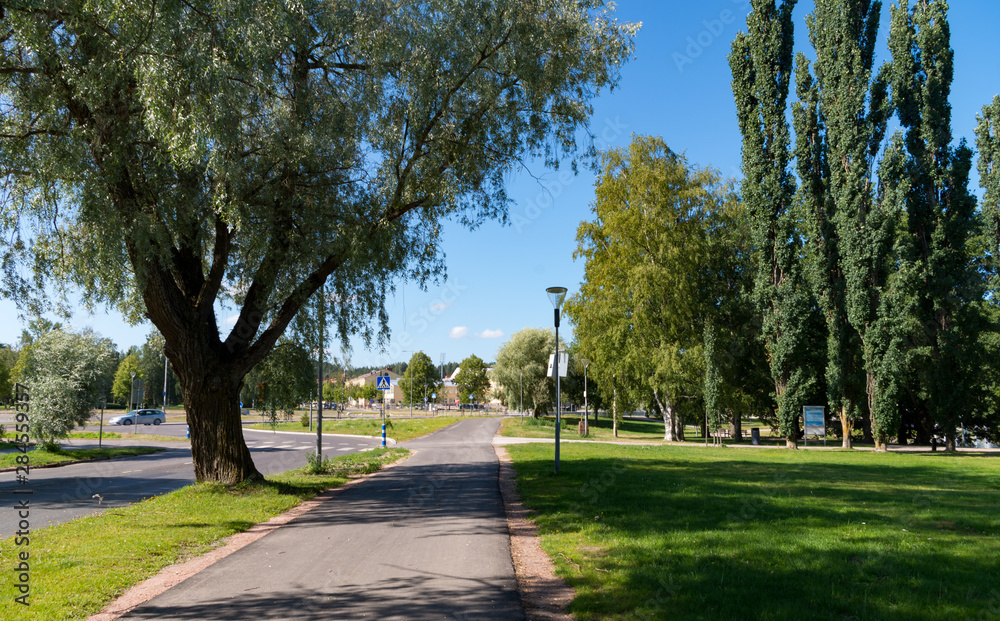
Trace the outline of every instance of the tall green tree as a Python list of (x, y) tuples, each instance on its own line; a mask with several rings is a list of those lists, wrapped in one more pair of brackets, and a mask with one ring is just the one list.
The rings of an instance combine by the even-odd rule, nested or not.
[(316, 379), (313, 375), (314, 365), (308, 350), (299, 344), (288, 339), (282, 339), (260, 364), (255, 375), (257, 381), (259, 408), (270, 416), (274, 422), (280, 413), (290, 418), (298, 406), (315, 395), (316, 389)]
[(133, 372), (136, 379), (144, 380), (139, 367), (139, 357), (135, 352), (122, 359), (118, 366), (114, 376), (111, 392), (112, 396), (121, 403), (129, 402), (129, 407), (135, 406), (132, 390), (133, 384)]
[(683, 157), (670, 150), (662, 139), (637, 136), (627, 148), (611, 150), (604, 155), (598, 180), (592, 221), (580, 223), (576, 255), (586, 258), (585, 281), (566, 309), (578, 331), (590, 344), (606, 326), (602, 323), (612, 316), (618, 323), (613, 332), (622, 336), (621, 347), (606, 356), (620, 358), (640, 381), (641, 391), (652, 397), (664, 419), (664, 438), (668, 441), (683, 440), (683, 406), (702, 397), (705, 371), (703, 344), (705, 320), (713, 311), (713, 284), (717, 274), (710, 234), (724, 230), (716, 225), (727, 204), (735, 203), (735, 196), (715, 172), (691, 167)]
[[(888, 405), (894, 404), (893, 391), (884, 389), (890, 379), (878, 372), (889, 365), (884, 356), (902, 354), (874, 346), (877, 336), (881, 292), (887, 280), (893, 233), (877, 201), (874, 183), (876, 162), (885, 134), (889, 109), (887, 70), (876, 75), (873, 69), (881, 3), (869, 0), (817, 0), (812, 14), (807, 18), (810, 40), (816, 55), (815, 76), (804, 53), (797, 56), (797, 102), (793, 107), (796, 136), (796, 160), (801, 184), (798, 195), (806, 223), (809, 279), (825, 320), (827, 337), (825, 381), (828, 405), (841, 421), (844, 448), (851, 447), (851, 432), (865, 410), (888, 411), (875, 401), (885, 398)], [(876, 423), (878, 446), (884, 446), (887, 431), (894, 430), (890, 421), (878, 417)]]
[[(0, 53), (0, 98), (5, 102), (0, 131), (0, 166), (11, 211), (0, 221), (5, 238), (4, 261), (23, 261), (39, 268), (36, 276), (81, 286), (87, 304), (106, 303), (150, 320), (165, 337), (165, 348), (185, 394), (196, 479), (235, 483), (260, 477), (242, 436), (238, 407), (240, 387), (246, 374), (266, 356), (306, 301), (325, 284), (338, 302), (329, 319), (343, 337), (356, 332), (366, 342), (384, 342), (388, 329), (384, 298), (400, 278), (424, 284), (444, 273), (439, 245), (442, 219), (452, 217), (473, 229), (484, 220), (507, 218), (506, 174), (528, 158), (541, 157), (550, 165), (575, 156), (576, 134), (586, 127), (594, 95), (617, 83), (620, 65), (630, 56), (635, 25), (617, 23), (603, 0), (388, 3), (372, 0), (228, 0), (224, 2), (164, 0), (152, 11), (143, 3), (39, 1), (4, 3), (5, 42)], [(222, 330), (215, 312), (221, 300), (238, 310), (232, 330)], [(27, 282), (6, 279), (6, 291), (23, 299)]]
[(425, 397), (430, 401), (430, 395), (437, 392), (442, 383), (438, 370), (429, 356), (421, 351), (413, 353), (404, 373), (399, 380), (399, 385), (402, 391), (404, 402), (409, 403), (423, 403)]
[(77, 334), (58, 329), (44, 334), (33, 342), (31, 359), (26, 371), (25, 381), (29, 387), (31, 399), (29, 422), (31, 428), (30, 435), (41, 442), (52, 444), (55, 439), (65, 437), (73, 428), (86, 422), (102, 393), (102, 375), (107, 365), (107, 360), (113, 357), (114, 350), (108, 346), (108, 341), (91, 334)]
[(16, 365), (18, 355), (14, 350), (5, 345), (0, 345), (0, 402), (7, 403), (13, 396), (13, 392), (14, 384), (12, 379), (14, 366)]
[(138, 358), (137, 363), (139, 373), (145, 380), (143, 386), (143, 401), (148, 404), (159, 406), (163, 406), (163, 383), (166, 361), (164, 351), (164, 340), (162, 336), (157, 330), (153, 329), (147, 336), (145, 343), (139, 347), (137, 354)]
[(481, 404), (487, 400), (490, 388), (490, 380), (487, 373), (487, 367), (482, 359), (473, 354), (463, 360), (460, 364), (460, 369), (454, 377), (454, 381), (458, 389), (460, 404), (469, 404), (473, 402)]
[(792, 73), (793, 24), (791, 13), (797, 1), (751, 0), (752, 9), (747, 18), (747, 31), (738, 33), (733, 42), (729, 60), (733, 78), (732, 83), (742, 141), (742, 181), (741, 196), (749, 211), (752, 240), (757, 256), (753, 295), (758, 312), (762, 318), (762, 335), (770, 365), (780, 430), (790, 448), (797, 447), (801, 408), (815, 380), (815, 374), (808, 362), (810, 319), (813, 306), (800, 259), (802, 247), (793, 206), (795, 183), (790, 170), (790, 134), (786, 117), (787, 99)]
[(554, 383), (549, 381), (546, 374), (549, 356), (555, 349), (553, 330), (538, 328), (525, 328), (513, 334), (497, 351), (496, 362), (493, 368), (493, 378), (500, 388), (499, 396), (503, 404), (510, 409), (518, 411), (522, 406), (536, 418), (549, 411), (555, 400)]
[(979, 155), (978, 170), (980, 177), (980, 184), (984, 191), (981, 203), (981, 210), (985, 235), (984, 248), (989, 260), (987, 268), (991, 278), (990, 289), (994, 294), (993, 299), (1000, 302), (996, 295), (1000, 292), (1000, 95), (996, 95), (990, 104), (983, 107), (981, 114), (977, 115), (976, 144)]
[[(893, 6), (889, 44), (893, 59), (892, 96), (904, 134), (902, 142), (895, 142), (906, 150), (898, 155), (905, 178), (895, 195), (904, 202), (906, 213), (903, 271), (908, 271), (915, 280), (915, 311), (918, 327), (911, 337), (915, 344), (913, 363), (927, 409), (943, 433), (949, 450), (954, 450), (959, 426), (972, 416), (980, 366), (983, 359), (979, 333), (986, 327), (980, 304), (985, 292), (983, 279), (973, 255), (978, 229), (975, 198), (968, 189), (973, 154), (963, 140), (956, 146), (952, 146), (950, 91), (954, 70), (946, 1), (934, 0)], [(893, 176), (888, 183), (898, 185), (900, 177)]]

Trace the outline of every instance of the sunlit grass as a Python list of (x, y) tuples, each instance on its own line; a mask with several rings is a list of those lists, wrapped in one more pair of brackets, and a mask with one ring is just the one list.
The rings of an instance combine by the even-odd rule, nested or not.
[(216, 546), (219, 540), (279, 514), (327, 489), (342, 485), (352, 473), (373, 471), (406, 455), (405, 449), (391, 448), (373, 450), (332, 460), (337, 466), (337, 474), (316, 476), (297, 471), (267, 477), (266, 482), (230, 487), (214, 484), (196, 484), (135, 504), (31, 532), (29, 546), (17, 546), (13, 537), (0, 542), (0, 561), (7, 570), (15, 568), (17, 555), (24, 550), (29, 553), (31, 594), (29, 608), (14, 604), (16, 594), (10, 572), (0, 584), (1, 619), (83, 619), (96, 612), (130, 587), (153, 575), (167, 565), (202, 553)]
[(518, 484), (527, 506), (536, 511), (544, 545), (561, 573), (578, 592), (570, 610), (580, 619), (884, 619), (913, 620), (998, 619), (1000, 610), (1000, 458), (965, 455), (712, 449), (567, 444), (562, 447), (560, 475), (554, 475), (551, 445), (509, 446), (518, 474)]
[(22, 460), (26, 457), (30, 466), (34, 467), (58, 463), (139, 455), (161, 451), (163, 448), (137, 446), (104, 448), (98, 449), (81, 449), (66, 447), (61, 447), (53, 451), (44, 450), (31, 446), (26, 454), (17, 452), (0, 455), (0, 469), (24, 464), (18, 461), (19, 456)]

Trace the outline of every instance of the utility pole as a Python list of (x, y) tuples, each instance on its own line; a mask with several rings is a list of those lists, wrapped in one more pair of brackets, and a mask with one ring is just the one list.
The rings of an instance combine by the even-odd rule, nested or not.
[(323, 400), (323, 378), (324, 356), (324, 337), (325, 307), (325, 283), (320, 289), (318, 316), (319, 321), (318, 332), (318, 391), (316, 437), (316, 451), (317, 463), (322, 463), (322, 422)]
[(169, 369), (169, 361), (164, 352), (164, 381), (162, 405), (165, 413), (167, 406), (168, 373)]

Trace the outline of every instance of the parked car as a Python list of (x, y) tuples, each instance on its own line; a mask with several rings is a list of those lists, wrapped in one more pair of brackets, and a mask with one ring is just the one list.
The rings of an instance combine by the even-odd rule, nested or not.
[(134, 410), (124, 415), (111, 418), (109, 423), (116, 425), (130, 425), (135, 424), (158, 425), (165, 422), (165, 412), (155, 409), (142, 409), (140, 410)]

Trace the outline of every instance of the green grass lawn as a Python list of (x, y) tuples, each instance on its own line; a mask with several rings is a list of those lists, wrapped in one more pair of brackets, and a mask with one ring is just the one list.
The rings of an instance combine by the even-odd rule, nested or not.
[[(627, 419), (619, 424), (618, 437), (614, 437), (611, 421), (604, 416), (595, 422), (591, 413), (588, 437), (581, 437), (578, 433), (578, 424), (582, 419), (581, 415), (570, 413), (561, 416), (562, 422), (561, 439), (581, 439), (605, 441), (634, 441), (655, 442), (663, 440), (664, 428), (662, 420), (652, 419)], [(512, 437), (543, 438), (554, 438), (555, 419), (553, 415), (536, 419), (530, 416), (520, 417), (511, 417), (503, 419), (499, 433), (503, 436)]]
[[(31, 532), (29, 546), (16, 546), (13, 538), (0, 542), (0, 558), (8, 573), (0, 583), (1, 619), (86, 619), (130, 587), (155, 574), (165, 566), (200, 554), (214, 547), (218, 540), (275, 516), (329, 488), (342, 485), (352, 473), (373, 471), (408, 454), (404, 449), (390, 448), (370, 451), (333, 460), (338, 474), (315, 476), (296, 471), (268, 477), (265, 483), (230, 487), (208, 484), (197, 484), (136, 504)], [(29, 607), (14, 604), (16, 594), (12, 577), (18, 553), (25, 550), (29, 553), (31, 595)]]
[[(561, 439), (579, 439), (622, 442), (662, 442), (664, 435), (664, 425), (661, 418), (627, 418), (620, 423), (618, 438), (614, 436), (610, 419), (605, 414), (595, 422), (591, 412), (588, 437), (581, 437), (578, 433), (578, 424), (582, 419), (582, 412), (563, 414)], [(499, 434), (509, 437), (544, 438), (554, 438), (555, 415), (548, 415), (537, 419), (528, 416), (504, 418)], [(784, 439), (770, 436), (770, 425), (756, 420), (744, 420), (742, 430), (743, 435), (742, 444), (750, 444), (751, 427), (759, 427), (761, 436), (761, 443), (765, 445), (784, 445)], [(703, 444), (705, 440), (700, 427), (688, 424), (685, 428), (685, 440), (690, 443)], [(733, 438), (723, 438), (725, 444), (737, 444)], [(830, 438), (828, 444), (839, 445), (839, 440)]]
[(525, 504), (536, 512), (544, 547), (578, 595), (569, 608), (580, 619), (811, 619), (906, 620), (1000, 619), (1000, 456), (814, 451), (787, 451), (567, 444), (562, 447), (561, 474), (554, 476), (551, 445), (510, 446)]
[[(62, 447), (55, 451), (40, 450), (33, 447), (29, 449), (27, 456), (31, 467), (72, 461), (98, 459), (146, 454), (161, 451), (162, 448), (152, 447), (132, 446), (130, 447), (121, 447), (94, 449), (79, 449)], [(20, 465), (17, 461), (18, 457), (23, 455), (19, 452), (0, 455), (0, 469)]]
[[(450, 416), (448, 417), (438, 417), (403, 419), (390, 419), (392, 426), (387, 432), (387, 436), (400, 441), (407, 441), (434, 432), (465, 418)], [(381, 419), (324, 420), (323, 431), (329, 433), (353, 435), (381, 436)], [(275, 429), (279, 431), (290, 431), (310, 433), (309, 429), (296, 422), (279, 422)], [(254, 429), (272, 430), (272, 426), (267, 423), (250, 426)]]

